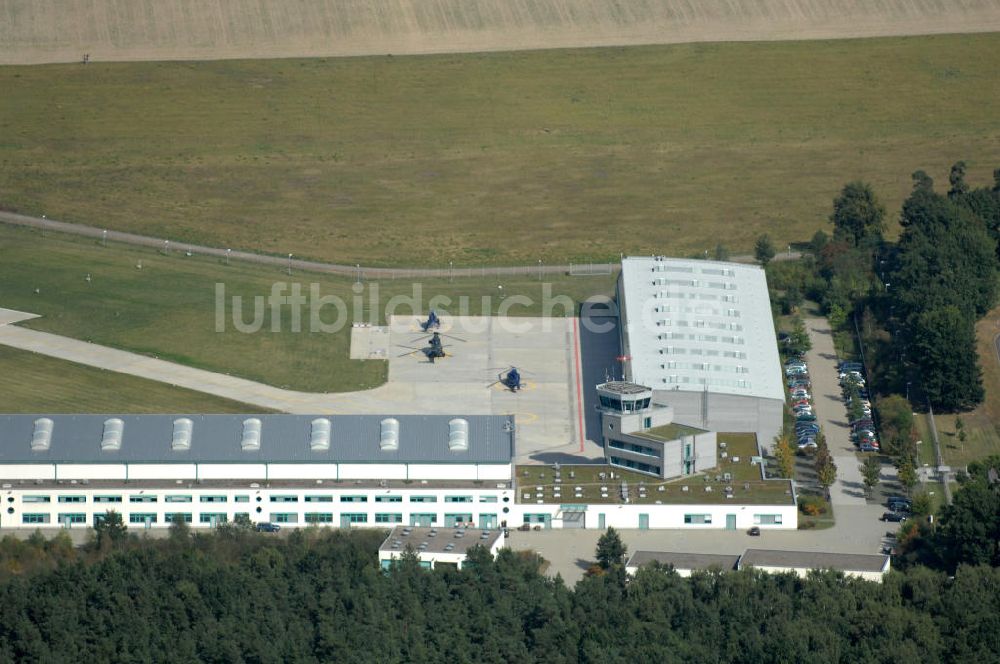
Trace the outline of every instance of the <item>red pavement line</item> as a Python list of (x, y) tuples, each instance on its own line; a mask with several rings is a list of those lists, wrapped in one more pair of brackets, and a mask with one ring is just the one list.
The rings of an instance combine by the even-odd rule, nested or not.
[(579, 426), (580, 446), (579, 450), (582, 454), (584, 450), (585, 434), (582, 399), (581, 362), (579, 339), (579, 318), (575, 318), (573, 326), (574, 336), (574, 354), (575, 360)]

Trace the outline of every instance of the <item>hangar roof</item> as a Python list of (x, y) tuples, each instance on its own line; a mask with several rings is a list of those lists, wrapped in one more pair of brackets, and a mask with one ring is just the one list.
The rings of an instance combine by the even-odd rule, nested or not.
[(778, 351), (765, 274), (760, 267), (738, 263), (657, 257), (630, 257), (623, 259), (619, 293), (630, 381), (660, 390), (703, 391), (784, 400)]
[[(471, 416), (421, 415), (391, 416), (398, 424), (398, 448), (382, 449), (382, 422), (389, 416), (369, 415), (297, 415), (275, 414), (221, 415), (37, 415), (0, 415), (0, 464), (29, 463), (451, 463), (510, 463), (514, 455), (513, 416), (475, 415)], [(35, 422), (42, 418), (52, 420), (50, 441), (47, 449), (31, 449)], [(101, 449), (108, 419), (122, 420), (120, 449)], [(330, 421), (328, 449), (312, 449), (313, 420)], [(259, 449), (243, 449), (244, 422), (250, 419), (260, 420)], [(191, 420), (189, 449), (174, 449), (175, 420)], [(452, 429), (450, 422), (458, 417), (468, 422), (467, 447), (450, 445)]]

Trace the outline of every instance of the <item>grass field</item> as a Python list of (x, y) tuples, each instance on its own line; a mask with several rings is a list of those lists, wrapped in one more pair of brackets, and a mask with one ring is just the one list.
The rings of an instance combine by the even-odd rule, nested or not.
[(832, 198), (849, 178), (869, 179), (888, 205), (890, 217), (910, 187), (909, 173), (922, 167), (943, 183), (951, 162), (966, 159), (973, 184), (987, 181), (1000, 162), (1000, 33), (863, 40), (712, 44), (412, 57), (67, 65), (0, 67), (0, 205), (27, 213), (211, 244), (344, 262), (373, 264), (480, 265), (609, 259), (621, 253), (687, 255), (713, 248), (720, 239), (735, 252), (748, 252), (756, 235), (768, 231), (780, 247), (826, 226)]
[[(386, 361), (353, 361), (348, 359), (355, 296), (353, 279), (314, 274), (292, 274), (263, 267), (172, 253), (168, 256), (150, 249), (112, 244), (105, 248), (97, 241), (0, 225), (0, 306), (42, 315), (25, 326), (277, 385), (307, 391), (345, 391), (374, 387), (386, 381)], [(335, 332), (310, 332), (311, 308), (303, 306), (300, 332), (294, 332), (287, 306), (280, 317), (280, 330), (272, 333), (270, 309), (266, 309), (262, 330), (252, 334), (236, 331), (232, 322), (232, 302), (227, 303), (225, 332), (216, 332), (216, 284), (224, 284), (228, 295), (244, 295), (243, 321), (253, 320), (252, 297), (269, 295), (275, 282), (299, 283), (308, 296), (311, 284), (317, 284), (321, 296), (337, 296), (346, 303), (347, 325)], [(415, 308), (426, 311), (431, 296), (470, 297), (470, 316), (500, 311), (499, 284), (508, 298), (520, 294), (531, 297), (533, 305), (512, 307), (509, 315), (539, 315), (542, 311), (542, 282), (528, 276), (499, 281), (489, 278), (421, 281), (423, 305)], [(558, 277), (548, 280), (554, 295), (564, 295), (577, 302), (593, 294), (611, 294), (614, 277)], [(380, 306), (372, 318), (369, 307), (374, 284), (365, 284), (359, 312), (365, 321), (381, 323), (390, 297), (413, 294), (414, 281), (392, 280), (378, 283)], [(329, 305), (322, 310), (321, 319), (327, 325), (335, 323), (339, 313)], [(553, 308), (552, 315), (576, 314), (573, 305)], [(412, 314), (411, 307), (401, 306), (396, 313)], [(484, 309), (483, 295), (493, 297)]]
[(263, 412), (259, 408), (122, 374), (118, 374), (0, 346), (0, 374), (4, 377), (0, 397), (0, 412), (7, 413), (186, 413), (236, 413)]

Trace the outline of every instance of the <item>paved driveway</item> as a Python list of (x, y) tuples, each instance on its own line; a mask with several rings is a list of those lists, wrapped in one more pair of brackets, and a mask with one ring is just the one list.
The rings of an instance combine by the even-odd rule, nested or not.
[(831, 499), (835, 509), (841, 505), (865, 505), (864, 486), (854, 446), (850, 439), (846, 408), (842, 399), (836, 365), (837, 360), (830, 326), (826, 318), (808, 318), (804, 320), (813, 347), (807, 354), (806, 359), (809, 369), (814, 401), (814, 410), (826, 436), (828, 446), (837, 466), (837, 481), (831, 488)]

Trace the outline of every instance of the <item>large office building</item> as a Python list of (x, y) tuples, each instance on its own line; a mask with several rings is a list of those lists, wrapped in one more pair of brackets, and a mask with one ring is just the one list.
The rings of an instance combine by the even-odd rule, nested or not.
[(768, 445), (781, 430), (784, 393), (778, 350), (765, 275), (760, 267), (735, 263), (659, 257), (630, 257), (623, 259), (618, 291), (625, 381), (652, 388), (655, 401), (671, 406), (676, 421), (708, 430), (724, 432), (755, 431), (761, 444)]
[[(206, 528), (241, 519), (284, 526), (459, 528), (478, 535), (504, 528), (742, 528), (752, 526), (792, 529), (798, 523), (793, 486), (786, 480), (762, 481), (753, 441), (743, 450), (719, 441), (717, 458), (714, 434), (696, 434), (698, 450), (666, 445), (664, 467), (685, 469), (682, 454), (701, 461), (677, 482), (628, 469), (628, 465), (514, 466), (517, 430), (514, 416), (464, 416), (270, 415), (0, 415), (0, 529), (93, 527), (114, 510), (131, 529), (164, 528), (177, 520)], [(449, 562), (452, 551), (442, 551), (440, 559)], [(632, 452), (628, 458), (645, 458)]]

